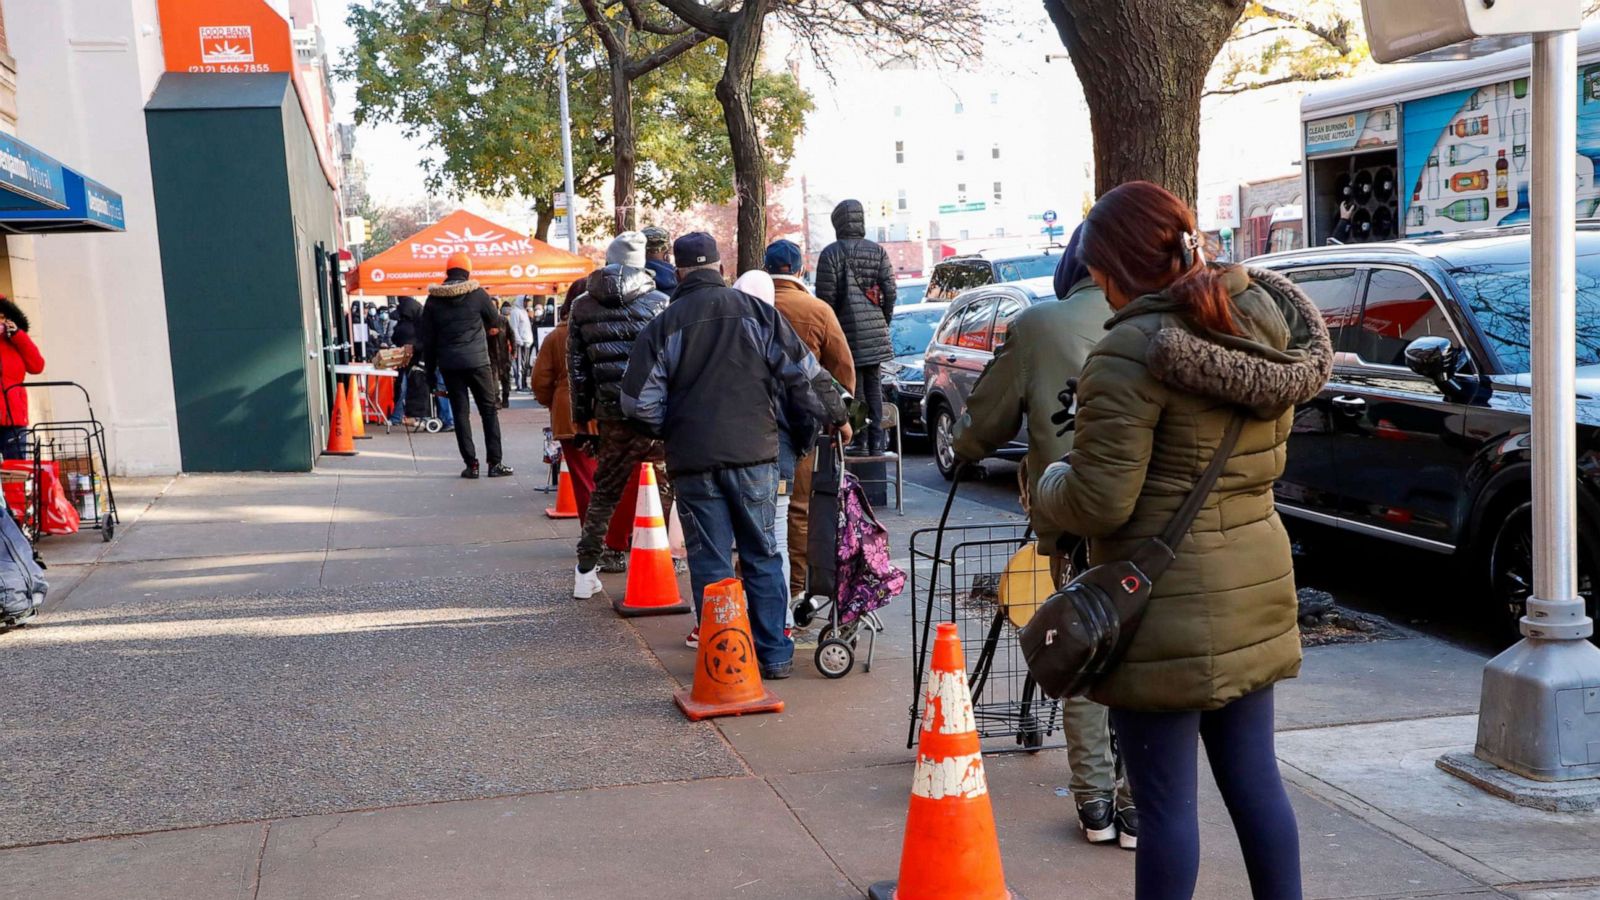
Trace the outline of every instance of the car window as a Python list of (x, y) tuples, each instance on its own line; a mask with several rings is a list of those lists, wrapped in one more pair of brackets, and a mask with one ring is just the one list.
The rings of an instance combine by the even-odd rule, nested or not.
[(993, 283), (994, 277), (992, 270), (986, 261), (976, 260), (962, 260), (964, 261), (942, 263), (935, 267), (928, 289), (924, 297), (924, 301), (950, 301), (964, 290)]
[(935, 342), (941, 345), (954, 346), (962, 318), (968, 307), (963, 305), (952, 305), (945, 313), (944, 317), (939, 326), (935, 338)]
[(1359, 319), (1358, 298), (1360, 274), (1356, 268), (1320, 268), (1295, 270), (1285, 274), (1319, 307), (1327, 325), (1334, 350), (1338, 352), (1349, 348), (1343, 333), (1353, 329)]
[(896, 297), (896, 303), (909, 305), (921, 302), (927, 290), (927, 284), (897, 284)]
[(992, 350), (991, 331), (996, 305), (995, 298), (985, 297), (974, 301), (964, 310), (956, 339), (956, 345), (963, 349), (977, 351), (987, 351)]
[[(1492, 263), (1451, 269), (1462, 305), (1469, 312), (1498, 360), (1501, 371), (1508, 373), (1531, 372), (1530, 333), (1530, 292), (1529, 269), (1526, 261), (1508, 264)], [(1580, 255), (1577, 262), (1576, 283), (1577, 325), (1576, 344), (1577, 366), (1600, 365), (1600, 255)]]
[(996, 282), (1009, 282), (1053, 275), (1060, 258), (1058, 255), (1039, 254), (1041, 255), (1003, 260), (995, 263)]
[(891, 341), (893, 346), (893, 353), (896, 357), (922, 354), (932, 341), (935, 328), (940, 318), (940, 310), (918, 309), (903, 313), (897, 308), (890, 324)]
[(1004, 343), (1012, 320), (1029, 305), (1024, 300), (1011, 296), (1001, 297), (998, 303), (992, 335), (991, 346), (998, 347)]
[(1407, 272), (1379, 268), (1369, 276), (1361, 327), (1357, 335), (1354, 351), (1364, 362), (1401, 367), (1405, 366), (1404, 351), (1411, 341), (1424, 336), (1441, 336), (1456, 342), (1455, 334), (1445, 313), (1419, 278)]

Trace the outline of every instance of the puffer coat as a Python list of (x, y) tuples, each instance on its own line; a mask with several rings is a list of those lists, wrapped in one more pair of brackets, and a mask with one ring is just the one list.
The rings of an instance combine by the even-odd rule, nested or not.
[[(856, 200), (846, 200), (837, 205), (831, 216), (838, 239), (822, 251), (816, 269), (816, 295), (833, 308), (846, 335), (856, 367), (877, 365), (894, 357), (889, 325), (896, 299), (896, 287), (891, 263), (883, 247), (865, 238), (865, 220), (862, 205)], [(869, 288), (875, 288), (880, 300), (875, 304), (868, 296)]]
[(657, 290), (651, 270), (612, 264), (589, 274), (586, 292), (574, 301), (569, 318), (568, 361), (573, 421), (581, 423), (596, 419), (619, 421), (624, 418), (620, 404), (620, 387), (634, 343), (643, 328), (665, 308), (668, 298)]
[(1128, 558), (1145, 539), (1161, 534), (1197, 482), (1236, 414), (1246, 419), (1238, 443), (1169, 569), (1155, 582), (1149, 608), (1122, 661), (1088, 696), (1113, 708), (1158, 711), (1211, 710), (1298, 673), (1301, 659), (1295, 587), (1289, 540), (1274, 508), (1272, 485), (1283, 472), (1294, 406), (1315, 397), (1331, 373), (1332, 352), (1326, 327), (1314, 304), (1286, 278), (1263, 270), (1232, 269), (1226, 277), (1241, 337), (1197, 333), (1172, 300), (1159, 293), (1138, 298), (1111, 317), (1108, 333), (1091, 352), (1080, 377), (1075, 441), (1069, 461), (1053, 463), (1039, 479), (1032, 514), (1054, 528), (1089, 538), (1092, 565)]

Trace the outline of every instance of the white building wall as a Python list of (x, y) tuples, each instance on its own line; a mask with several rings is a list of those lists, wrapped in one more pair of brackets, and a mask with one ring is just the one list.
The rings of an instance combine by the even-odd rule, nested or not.
[[(161, 266), (143, 108), (164, 69), (156, 0), (1, 0), (18, 72), (19, 137), (123, 195), (127, 225), (126, 233), (54, 235), (32, 239), (40, 295), (31, 333), (48, 361), (44, 379), (80, 382), (93, 398), (96, 413), (106, 427), (113, 472), (128, 475), (177, 473), (180, 461)], [(57, 419), (82, 417), (63, 397), (53, 411)]]

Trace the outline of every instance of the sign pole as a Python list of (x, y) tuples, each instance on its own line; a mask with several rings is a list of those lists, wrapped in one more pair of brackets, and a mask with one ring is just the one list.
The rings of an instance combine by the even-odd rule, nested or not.
[(577, 253), (578, 245), (576, 227), (574, 179), (571, 140), (571, 125), (568, 94), (567, 55), (565, 44), (567, 33), (564, 18), (565, 0), (557, 0), (555, 9), (558, 52), (557, 60), (564, 182), (568, 251)]

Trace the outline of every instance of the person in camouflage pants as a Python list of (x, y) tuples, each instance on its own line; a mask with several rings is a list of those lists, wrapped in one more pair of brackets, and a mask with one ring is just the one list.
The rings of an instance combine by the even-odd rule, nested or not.
[(663, 515), (670, 516), (674, 496), (665, 468), (662, 442), (643, 435), (623, 422), (601, 419), (597, 422), (599, 433), (599, 445), (595, 485), (577, 549), (579, 569), (587, 572), (596, 565), (605, 547), (604, 542), (613, 513), (630, 479), (639, 478), (640, 463), (648, 461), (653, 464)]

